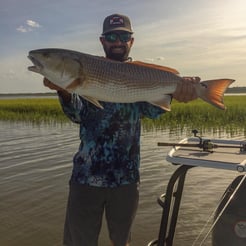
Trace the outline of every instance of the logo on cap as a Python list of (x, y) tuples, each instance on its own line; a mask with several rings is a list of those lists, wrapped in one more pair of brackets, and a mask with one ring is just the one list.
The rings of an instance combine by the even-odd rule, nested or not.
[(123, 31), (131, 33), (133, 33), (131, 26), (130, 20), (127, 16), (118, 14), (115, 14), (108, 16), (104, 19), (103, 26), (103, 30), (102, 34), (104, 35), (106, 33), (114, 31)]
[(122, 17), (118, 16), (114, 16), (110, 19), (110, 23), (109, 21), (110, 25), (124, 25), (124, 19)]

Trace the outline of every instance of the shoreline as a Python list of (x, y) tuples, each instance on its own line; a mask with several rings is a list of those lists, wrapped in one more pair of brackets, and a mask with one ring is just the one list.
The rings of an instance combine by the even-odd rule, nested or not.
[[(9, 98), (22, 98), (29, 97), (27, 98), (34, 97), (38, 97), (38, 98), (42, 97), (46, 98), (47, 97), (56, 97), (57, 95), (57, 93), (55, 92), (40, 92), (34, 93), (28, 92), (26, 93), (0, 93), (0, 99)], [(246, 87), (231, 87), (233, 88), (228, 88), (225, 93), (225, 95), (246, 95)]]

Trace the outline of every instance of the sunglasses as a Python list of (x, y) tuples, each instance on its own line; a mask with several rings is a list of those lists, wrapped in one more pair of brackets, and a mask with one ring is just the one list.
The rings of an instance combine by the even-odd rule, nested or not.
[(105, 40), (108, 42), (113, 43), (117, 41), (117, 39), (118, 37), (120, 41), (125, 43), (131, 40), (131, 33), (123, 32), (125, 33), (108, 33), (104, 35)]

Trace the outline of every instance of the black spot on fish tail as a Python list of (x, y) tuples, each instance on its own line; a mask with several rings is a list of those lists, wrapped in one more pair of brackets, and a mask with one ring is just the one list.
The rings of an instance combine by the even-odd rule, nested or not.
[(201, 82), (200, 85), (205, 88), (207, 89), (208, 87), (205, 83)]

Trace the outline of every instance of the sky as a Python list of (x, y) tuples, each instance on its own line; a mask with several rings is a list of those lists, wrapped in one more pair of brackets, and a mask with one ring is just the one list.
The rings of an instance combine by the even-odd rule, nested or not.
[(69, 49), (100, 56), (104, 55), (99, 39), (102, 31), (102, 24), (105, 16), (115, 13), (125, 14), (130, 17), (134, 31), (134, 44), (130, 55), (136, 60), (172, 67), (178, 70), (181, 76), (199, 76), (202, 80), (222, 78), (230, 78), (236, 80), (231, 87), (246, 86), (246, 0), (191, 0), (187, 1), (181, 0), (134, 0), (117, 1), (113, 0), (27, 0), (1, 0), (0, 5), (0, 93), (29, 93), (46, 92), (50, 90), (43, 86), (41, 75), (28, 71), (27, 67), (33, 65), (27, 57), (30, 50), (44, 48), (60, 48)]

